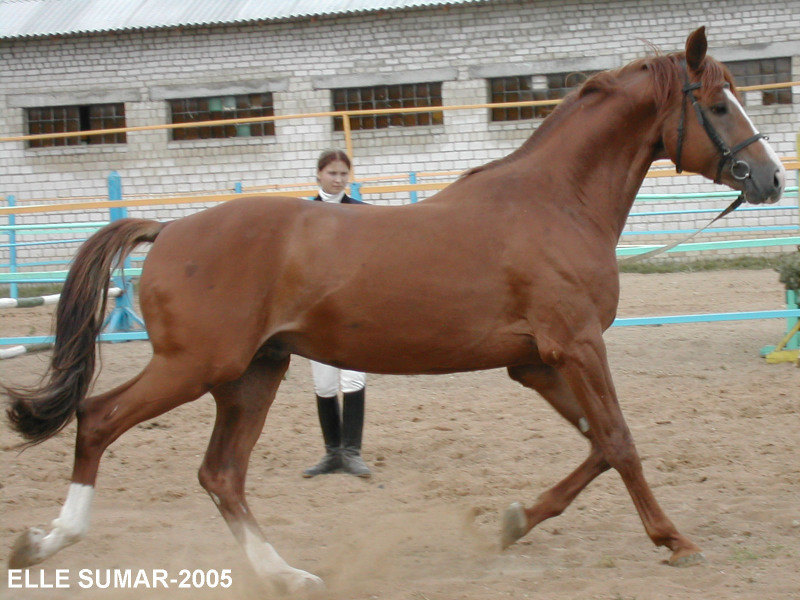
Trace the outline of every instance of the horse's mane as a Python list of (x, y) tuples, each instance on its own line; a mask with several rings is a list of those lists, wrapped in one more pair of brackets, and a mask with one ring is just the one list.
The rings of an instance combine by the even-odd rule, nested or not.
[[(515, 151), (504, 157), (471, 169), (462, 174), (463, 178), (515, 160), (532, 149), (547, 132), (566, 119), (580, 101), (594, 94), (611, 95), (620, 88), (620, 83), (628, 74), (644, 70), (649, 72), (653, 82), (654, 100), (659, 111), (672, 103), (674, 94), (680, 94), (683, 86), (683, 65), (685, 58), (685, 53), (662, 54), (654, 47), (654, 54), (632, 62), (620, 68), (597, 73), (586, 80), (580, 88), (569, 93), (544, 120), (528, 139)], [(708, 56), (703, 64), (700, 80), (702, 86), (697, 93), (700, 97), (712, 90), (721, 82), (727, 82), (734, 94), (738, 97), (731, 75), (725, 65)]]

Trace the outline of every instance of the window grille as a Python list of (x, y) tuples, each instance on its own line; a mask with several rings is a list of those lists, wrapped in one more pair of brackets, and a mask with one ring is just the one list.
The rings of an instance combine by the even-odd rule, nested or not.
[[(189, 123), (206, 121), (274, 116), (272, 93), (267, 92), (250, 94), (178, 99), (169, 100), (171, 115), (171, 123)], [(267, 136), (275, 136), (275, 121), (264, 121), (266, 122), (204, 126), (172, 129), (172, 140), (198, 140), (214, 138), (225, 138)]]
[[(332, 90), (332, 98), (333, 110), (359, 110), (416, 107), (442, 106), (441, 82), (388, 85), (354, 88), (338, 88)], [(437, 125), (443, 124), (443, 112), (438, 111), (355, 116), (350, 117), (351, 130), (381, 129), (392, 127), (407, 127)], [(334, 117), (334, 131), (342, 131), (344, 127), (342, 117)]]
[[(791, 71), (791, 60), (788, 56), (780, 58), (775, 58), (735, 61), (725, 63), (733, 75), (737, 85), (741, 87), (746, 86), (788, 82), (792, 80)], [(764, 90), (760, 92), (763, 105), (792, 104), (792, 88), (782, 88), (784, 89)]]
[[(77, 132), (105, 129), (124, 128), (126, 124), (124, 103), (108, 103), (85, 105), (38, 107), (26, 109), (28, 134), (33, 135), (54, 133)], [(28, 147), (35, 148), (65, 146), (126, 143), (126, 134), (123, 132), (110, 134), (29, 140)]]
[[(490, 102), (497, 103), (548, 100), (556, 100), (565, 97), (569, 92), (578, 87), (596, 71), (579, 72), (555, 73), (534, 76), (530, 75), (493, 78), (488, 80)], [(491, 108), (491, 121), (507, 121), (546, 117), (554, 110), (555, 105), (521, 107)]]

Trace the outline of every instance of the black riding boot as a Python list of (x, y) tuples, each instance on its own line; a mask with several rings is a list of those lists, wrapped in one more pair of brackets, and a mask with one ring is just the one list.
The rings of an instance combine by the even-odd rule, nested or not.
[(361, 449), (365, 407), (365, 392), (363, 388), (359, 391), (343, 393), (342, 447), (341, 456), (342, 469), (346, 472), (356, 476), (366, 478), (371, 477), (371, 471), (364, 462), (360, 454)]
[(341, 450), (341, 433), (342, 429), (339, 406), (337, 397), (323, 397), (317, 396), (317, 404), (319, 419), (326, 450), (325, 456), (314, 466), (307, 469), (303, 472), (303, 477), (309, 478), (317, 475), (331, 473), (342, 467)]

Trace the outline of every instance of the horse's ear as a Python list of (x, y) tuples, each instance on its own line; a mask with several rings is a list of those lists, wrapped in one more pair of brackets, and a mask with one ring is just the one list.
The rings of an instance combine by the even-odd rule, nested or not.
[(706, 55), (707, 49), (707, 41), (705, 33), (705, 27), (703, 26), (691, 33), (687, 39), (685, 52), (687, 65), (691, 71), (699, 71)]

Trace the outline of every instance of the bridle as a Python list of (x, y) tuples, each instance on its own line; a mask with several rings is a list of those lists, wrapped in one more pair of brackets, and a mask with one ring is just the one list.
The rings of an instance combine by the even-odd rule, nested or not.
[[(697, 118), (711, 141), (721, 154), (714, 183), (720, 183), (722, 172), (726, 164), (730, 163), (730, 171), (733, 178), (742, 182), (751, 176), (751, 168), (747, 162), (735, 159), (736, 154), (749, 145), (760, 139), (768, 139), (759, 132), (731, 148), (724, 142), (712, 125), (693, 92), (702, 86), (700, 82), (690, 83), (687, 65), (683, 60), (683, 75), (684, 79), (681, 115), (678, 127), (678, 137), (675, 163), (677, 172), (682, 173), (681, 157), (685, 131), (685, 124), (687, 108), (687, 99), (690, 98)], [(711, 225), (734, 210), (744, 202), (744, 193), (741, 193), (732, 203), (705, 226), (682, 239), (677, 240), (667, 245), (656, 248), (643, 253), (627, 257), (618, 262), (622, 263), (635, 262), (646, 258), (650, 258), (669, 250), (692, 239)]]
[(684, 60), (683, 67), (684, 85), (682, 89), (683, 94), (681, 114), (678, 129), (677, 155), (675, 160), (677, 173), (682, 173), (681, 156), (685, 130), (685, 121), (687, 109), (687, 100), (690, 99), (696, 115), (699, 122), (714, 145), (721, 154), (714, 183), (719, 184), (724, 166), (730, 162), (730, 172), (734, 179), (742, 181), (750, 177), (751, 171), (750, 166), (747, 162), (735, 159), (737, 153), (746, 147), (760, 139), (768, 139), (758, 131), (751, 137), (737, 144), (733, 148), (729, 148), (714, 128), (703, 108), (694, 94), (694, 90), (701, 89), (701, 82), (690, 83), (687, 66)]

